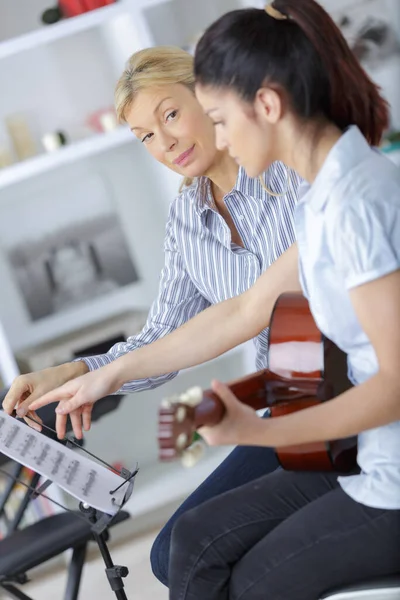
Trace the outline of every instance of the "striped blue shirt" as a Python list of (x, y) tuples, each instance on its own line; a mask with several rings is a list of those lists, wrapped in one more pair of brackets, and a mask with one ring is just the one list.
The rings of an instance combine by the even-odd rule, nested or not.
[[(292, 172), (289, 179), (287, 168), (280, 163), (274, 163), (264, 175), (265, 184), (272, 191), (283, 195), (276, 197), (267, 193), (258, 179), (251, 179), (240, 168), (235, 186), (223, 199), (245, 247), (241, 247), (231, 242), (231, 233), (229, 227), (216, 208), (212, 194), (210, 181), (204, 177), (198, 178), (193, 185), (183, 191), (171, 205), (164, 244), (165, 264), (161, 273), (158, 297), (152, 305), (146, 324), (141, 333), (113, 346), (107, 353), (83, 359), (92, 371), (131, 351), (153, 342), (171, 332), (211, 305), (239, 295), (251, 287), (262, 273), (295, 241), (294, 210), (297, 200), (300, 178)], [(171, 373), (159, 377), (130, 381), (121, 388), (120, 392), (135, 392), (156, 387), (173, 378), (178, 373)], [(266, 358), (268, 331), (264, 330), (255, 340), (257, 352), (256, 369), (266, 368)]]

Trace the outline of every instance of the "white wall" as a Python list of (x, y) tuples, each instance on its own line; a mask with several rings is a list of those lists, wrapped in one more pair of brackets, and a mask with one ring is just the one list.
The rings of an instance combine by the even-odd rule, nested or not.
[(50, 0), (0, 0), (0, 42), (7, 39), (29, 32), (42, 26), (40, 16), (44, 10), (56, 5), (56, 1)]

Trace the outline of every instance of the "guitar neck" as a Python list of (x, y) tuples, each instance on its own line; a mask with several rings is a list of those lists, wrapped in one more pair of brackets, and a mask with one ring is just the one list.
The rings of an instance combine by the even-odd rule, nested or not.
[[(264, 370), (258, 372), (226, 384), (239, 401), (251, 407), (256, 410), (266, 407), (266, 382), (268, 378), (268, 372)], [(205, 390), (201, 401), (195, 408), (194, 415), (195, 425), (196, 429), (203, 426), (212, 426), (218, 424), (222, 419), (225, 412), (224, 404), (212, 390)]]

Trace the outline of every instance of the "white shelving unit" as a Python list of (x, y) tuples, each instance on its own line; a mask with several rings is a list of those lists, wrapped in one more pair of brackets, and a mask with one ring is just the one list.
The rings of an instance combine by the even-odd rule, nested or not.
[(49, 26), (44, 26), (34, 31), (24, 34), (12, 39), (4, 41), (0, 44), (0, 60), (1, 60), (21, 52), (32, 51), (39, 47), (62, 39), (71, 36), (89, 29), (101, 26), (120, 14), (127, 9), (126, 3), (117, 3), (114, 5), (109, 5), (97, 10), (89, 12), (74, 18), (64, 20)]
[[(103, 134), (89, 130), (86, 121), (91, 113), (112, 106), (114, 86), (129, 55), (142, 48), (163, 43), (185, 46), (198, 36), (204, 28), (224, 12), (254, 3), (247, 0), (203, 0), (200, 4), (194, 0), (120, 0), (113, 5), (47, 26), (40, 24), (40, 14), (53, 3), (49, 0), (0, 0), (0, 78), (3, 84), (0, 99), (0, 147), (12, 147), (4, 122), (8, 115), (22, 114), (26, 119), (38, 150), (37, 155), (0, 170), (0, 280), (3, 286), (0, 301), (0, 322), (4, 330), (0, 340), (0, 373), (8, 385), (16, 372), (14, 353), (22, 356), (38, 347), (79, 331), (135, 309), (146, 310), (157, 293), (159, 271), (163, 262), (163, 239), (168, 205), (177, 193), (180, 178), (151, 158), (125, 126)], [(29, 241), (45, 222), (59, 224), (60, 219), (72, 220), (74, 213), (79, 219), (87, 200), (87, 190), (99, 180), (119, 220), (130, 256), (139, 274), (139, 280), (115, 290), (111, 293), (35, 320), (30, 315), (9, 258), (9, 244)], [(121, 461), (128, 465), (137, 457), (143, 469), (129, 509), (143, 521), (144, 515), (176, 502), (200, 482), (225, 455), (225, 451), (210, 451), (205, 462), (188, 474), (178, 465), (157, 465), (156, 427), (158, 407), (162, 396), (195, 385), (208, 386), (213, 375), (228, 381), (249, 371), (247, 352), (240, 347), (214, 361), (187, 371), (161, 389), (145, 392), (138, 398), (126, 398), (119, 410), (97, 423), (88, 436), (88, 447), (108, 460)], [(47, 155), (41, 146), (41, 138), (46, 133), (60, 130), (66, 132), (69, 144)], [(111, 437), (113, 441), (105, 451), (105, 441)]]
[[(140, 188), (141, 196), (135, 209), (124, 212), (132, 220), (135, 210), (142, 221), (142, 229), (155, 221), (151, 235), (157, 252), (152, 258), (154, 265), (149, 269), (141, 258), (140, 244), (128, 239), (132, 255), (140, 264), (139, 269), (145, 278), (140, 285), (148, 290), (139, 297), (148, 300), (155, 294), (159, 269), (162, 263), (162, 243), (166, 210), (178, 187), (178, 177), (146, 158), (143, 149), (132, 150), (134, 145), (139, 146), (126, 126), (103, 134), (88, 131), (86, 121), (91, 112), (112, 106), (115, 83), (129, 55), (140, 48), (158, 44), (186, 45), (197, 36), (209, 23), (228, 10), (248, 5), (248, 0), (206, 0), (200, 5), (193, 0), (120, 0), (116, 3), (52, 25), (41, 25), (39, 16), (48, 5), (47, 0), (31, 0), (28, 7), (23, 0), (14, 0), (11, 8), (8, 0), (0, 0), (0, 75), (2, 86), (0, 101), (0, 148), (12, 148), (3, 119), (10, 115), (22, 114), (28, 123), (38, 151), (37, 155), (0, 170), (0, 235), (2, 207), (12, 205), (17, 214), (22, 197), (47, 197), (52, 207), (67, 178), (74, 179), (105, 164), (112, 186), (117, 181), (121, 189), (123, 179), (135, 191)], [(106, 318), (107, 308), (92, 311), (79, 307), (70, 311), (66, 317), (54, 315), (37, 322), (31, 322), (8, 261), (6, 248), (1, 251), (2, 242), (0, 238), (0, 274), (6, 294), (0, 302), (0, 317), (11, 347), (15, 351), (48, 341), (50, 336), (82, 327), (84, 319)], [(65, 130), (69, 144), (56, 151), (46, 154), (41, 147), (41, 139), (45, 132)], [(137, 284), (114, 294), (114, 298), (124, 298), (120, 303), (108, 302), (110, 317), (116, 305), (125, 310), (127, 297), (135, 304)], [(113, 201), (121, 217), (119, 195), (116, 191)], [(11, 225), (18, 239), (18, 222)], [(1, 15), (7, 11), (7, 21), (3, 23)], [(118, 168), (123, 162), (126, 170)], [(9, 30), (14, 35), (8, 40)], [(33, 218), (32, 231), (36, 228)], [(24, 219), (22, 212), (17, 218)]]
[(131, 131), (126, 127), (121, 127), (113, 131), (106, 133), (94, 134), (90, 137), (79, 141), (71, 145), (64, 146), (55, 152), (40, 155), (28, 160), (12, 165), (6, 169), (0, 170), (0, 191), (9, 186), (20, 183), (33, 177), (48, 173), (53, 170), (61, 167), (96, 155), (128, 143), (132, 143), (135, 139)]

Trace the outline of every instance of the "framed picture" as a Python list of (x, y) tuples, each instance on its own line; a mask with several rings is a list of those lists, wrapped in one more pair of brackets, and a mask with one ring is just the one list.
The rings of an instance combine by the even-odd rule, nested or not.
[(1, 244), (16, 284), (27, 308), (31, 321), (37, 321), (54, 314), (63, 312), (97, 297), (109, 294), (117, 289), (139, 281), (139, 274), (130, 254), (118, 216), (114, 209), (106, 181), (99, 175), (91, 175), (71, 183), (49, 203), (49, 194), (29, 196), (19, 200), (17, 206), (3, 207), (0, 222), (0, 234)]

